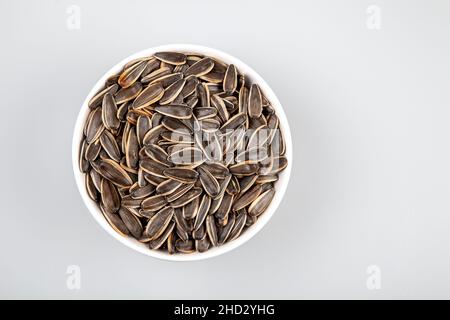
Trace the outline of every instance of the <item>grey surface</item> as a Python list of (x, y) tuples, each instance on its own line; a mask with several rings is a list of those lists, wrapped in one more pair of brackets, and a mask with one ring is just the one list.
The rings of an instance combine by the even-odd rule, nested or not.
[[(20, 1), (0, 2), (1, 70), (1, 167), (0, 298), (341, 298), (450, 298), (449, 256), (450, 244), (450, 154), (449, 149), (450, 127), (450, 1), (180, 1)], [(71, 168), (71, 145), (72, 131), (81, 103), (97, 79), (115, 63), (132, 53), (151, 46), (179, 42), (201, 44), (223, 50), (242, 59), (261, 74), (277, 94), (289, 118), (294, 140), (294, 165), (290, 185), (282, 204), (266, 228), (240, 249), (208, 261), (187, 263), (168, 263), (135, 253), (112, 238), (98, 226), (83, 204), (76, 188)], [(373, 3), (382, 9), (381, 30), (368, 30), (366, 8)], [(71, 3), (81, 7), (81, 30), (68, 30), (66, 9)], [(66, 269), (69, 264), (81, 267), (81, 290), (68, 290)], [(376, 264), (381, 270), (381, 290), (368, 290), (366, 267)]]

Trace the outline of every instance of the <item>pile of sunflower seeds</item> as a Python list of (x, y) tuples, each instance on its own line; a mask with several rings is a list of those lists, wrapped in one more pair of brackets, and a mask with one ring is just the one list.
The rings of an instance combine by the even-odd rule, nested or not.
[(278, 175), (287, 165), (284, 140), (279, 129), (279, 119), (256, 83), (250, 83), (232, 64), (228, 65), (211, 57), (175, 52), (160, 52), (153, 55), (128, 62), (121, 72), (108, 78), (104, 87), (89, 101), (90, 112), (85, 123), (79, 158), (80, 169), (85, 175), (85, 185), (90, 198), (97, 202), (105, 218), (116, 231), (124, 236), (131, 236), (153, 249), (163, 250), (171, 254), (201, 252), (235, 239), (251, 226), (268, 207), (273, 199)]

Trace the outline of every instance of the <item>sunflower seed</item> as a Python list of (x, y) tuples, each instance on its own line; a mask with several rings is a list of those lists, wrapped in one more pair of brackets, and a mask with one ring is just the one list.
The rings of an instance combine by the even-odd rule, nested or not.
[(242, 211), (241, 210), (237, 216), (236, 216), (234, 225), (228, 237), (228, 241), (231, 241), (237, 238), (241, 233), (246, 223), (247, 217), (245, 210)]
[(200, 199), (201, 198), (197, 197), (195, 199), (184, 206), (182, 208), (183, 217), (188, 220), (193, 219), (197, 216), (198, 211), (199, 207)]
[(176, 180), (170, 179), (168, 179), (157, 186), (156, 191), (161, 195), (167, 195), (172, 193), (178, 189), (180, 186), (181, 188), (182, 183)]
[(249, 116), (252, 118), (260, 117), (262, 112), (262, 98), (260, 89), (258, 85), (256, 84), (252, 84), (252, 85), (249, 92), (248, 109)]
[(212, 118), (208, 118), (201, 121), (200, 120), (200, 125), (202, 130), (208, 133), (213, 133), (217, 131), (220, 127), (220, 122), (217, 120)]
[(136, 133), (139, 145), (142, 147), (145, 134), (152, 128), (152, 124), (151, 119), (149, 116), (139, 116), (137, 121), (136, 128)]
[[(139, 209), (139, 212), (140, 216), (141, 216), (147, 219), (151, 219), (157, 212), (157, 211), (148, 210), (144, 209), (140, 208), (142, 209)], [(148, 241), (150, 240), (149, 238)]]
[(192, 232), (192, 238), (196, 240), (202, 239), (206, 234), (206, 230), (205, 225), (203, 222), (198, 229), (194, 229)]
[(232, 207), (234, 211), (244, 208), (251, 203), (260, 195), (261, 191), (261, 185), (257, 184), (258, 185), (255, 185), (247, 191), (239, 196), (238, 197), (238, 198), (234, 203)]
[(187, 192), (177, 199), (171, 202), (170, 205), (174, 208), (182, 207), (197, 197), (202, 193), (202, 190), (199, 188), (195, 188), (191, 189)]
[(268, 174), (272, 175), (280, 172), (286, 168), (287, 166), (287, 158), (284, 156), (279, 156), (281, 157), (276, 157), (274, 158), (274, 162), (272, 168)]
[(155, 126), (146, 133), (143, 138), (143, 145), (147, 146), (153, 144), (155, 144), (159, 138), (160, 134), (164, 129), (163, 125), (159, 125)]
[(191, 132), (191, 130), (188, 126), (178, 119), (170, 117), (164, 117), (162, 120), (162, 125), (167, 129), (171, 131), (180, 133), (185, 134), (187, 134)]
[(223, 81), (223, 91), (224, 91), (231, 94), (232, 93), (236, 90), (237, 86), (237, 84), (238, 76), (236, 67), (232, 64), (230, 64), (227, 69), (224, 76)]
[(103, 179), (101, 183), (101, 198), (103, 206), (107, 209), (114, 213), (119, 209), (120, 205), (120, 198), (116, 188), (115, 187), (111, 182), (105, 179)]
[(209, 92), (205, 86), (201, 83), (198, 83), (196, 89), (196, 90), (201, 107), (208, 108), (210, 107), (210, 97)]
[(92, 109), (94, 109), (100, 105), (102, 103), (104, 95), (107, 93), (109, 93), (112, 95), (114, 95), (117, 91), (119, 87), (117, 84), (113, 84), (109, 86), (100, 91), (92, 97), (88, 104), (88, 107)]
[(199, 175), (198, 172), (192, 169), (186, 168), (174, 167), (176, 168), (168, 168), (163, 171), (163, 173), (166, 177), (179, 181), (183, 183), (193, 183), (197, 180)]
[(190, 75), (194, 75), (198, 77), (206, 74), (212, 70), (214, 66), (214, 64), (213, 60), (207, 57), (196, 62), (187, 69), (185, 73), (185, 77), (187, 77)]
[(214, 71), (214, 67), (210, 72), (206, 74), (199, 77), (201, 79), (207, 82), (216, 84), (220, 84), (222, 81), (224, 77), (224, 72)]
[(252, 216), (258, 216), (264, 212), (267, 208), (271, 202), (275, 194), (275, 189), (271, 188), (260, 195), (252, 202), (248, 209), (248, 214)]
[(240, 176), (246, 176), (254, 174), (258, 172), (258, 168), (259, 168), (258, 164), (253, 162), (244, 161), (236, 164), (229, 167), (230, 172), (235, 175)]
[(200, 163), (204, 161), (203, 152), (199, 149), (195, 147), (188, 147), (180, 150), (178, 150), (174, 152), (169, 155), (168, 160), (177, 165), (185, 165), (196, 164)]
[(216, 218), (220, 219), (224, 219), (228, 214), (230, 212), (233, 201), (234, 196), (227, 193), (225, 193), (219, 207), (215, 213)]
[(122, 88), (126, 88), (132, 85), (140, 76), (144, 70), (147, 64), (147, 62), (146, 61), (142, 61), (135, 64), (122, 72), (122, 73), (118, 79), (118, 83)]
[(101, 175), (115, 184), (119, 186), (130, 186), (133, 182), (131, 178), (127, 172), (116, 162), (112, 160), (106, 159), (108, 160), (101, 160), (97, 163), (92, 163), (95, 170)]
[(236, 176), (232, 176), (232, 177), (229, 183), (226, 188), (226, 192), (231, 195), (234, 195), (239, 193), (240, 192), (240, 188), (239, 181)]
[(228, 167), (220, 163), (206, 163), (201, 165), (203, 167), (208, 171), (215, 177), (218, 179), (223, 179), (229, 176), (229, 172)]
[(246, 122), (247, 118), (247, 117), (245, 113), (239, 113), (228, 119), (228, 121), (223, 124), (220, 129), (222, 133), (226, 133), (228, 129), (229, 130), (233, 130), (233, 131)]
[(165, 105), (170, 103), (174, 101), (178, 96), (181, 92), (186, 82), (186, 80), (184, 79), (180, 79), (175, 82), (165, 89), (164, 93), (162, 97), (159, 101), (160, 105)]
[(133, 236), (137, 239), (141, 237), (143, 230), (142, 224), (141, 223), (139, 219), (135, 216), (127, 209), (123, 207), (121, 207), (118, 212), (119, 215), (127, 228)]
[(103, 99), (102, 106), (102, 120), (105, 127), (110, 130), (117, 130), (120, 124), (120, 122), (117, 116), (117, 106), (115, 101), (113, 97), (110, 93), (106, 93)]
[(146, 155), (150, 158), (164, 165), (169, 166), (172, 164), (167, 160), (168, 155), (166, 151), (164, 149), (157, 145), (150, 144), (143, 149)]
[(155, 70), (148, 74), (144, 77), (141, 79), (141, 83), (146, 84), (151, 84), (149, 85), (159, 82), (161, 82), (162, 77), (169, 75), (171, 72), (170, 68), (166, 67), (162, 67), (160, 68)]
[[(181, 238), (184, 240), (188, 240), (191, 231), (189, 226), (188, 226), (187, 222), (183, 216), (182, 208), (175, 208), (174, 211), (174, 217), (176, 224), (177, 228), (177, 232)], [(180, 232), (178, 233), (178, 231), (182, 231)]]
[(149, 173), (144, 171), (144, 179), (151, 184), (155, 186), (156, 186), (165, 181), (165, 178), (164, 178), (150, 174)]
[(208, 217), (207, 215), (206, 222), (205, 220), (207, 234), (212, 246), (217, 246), (218, 244), (218, 239), (217, 228), (214, 217), (213, 215), (209, 215)]
[(192, 76), (186, 79), (186, 82), (180, 94), (183, 98), (189, 97), (189, 96), (195, 92), (197, 85), (199, 82), (197, 78)]
[(203, 120), (209, 118), (215, 117), (217, 114), (217, 109), (213, 108), (206, 108), (201, 107), (193, 109), (195, 117), (199, 120)]
[(85, 185), (87, 192), (89, 196), (93, 201), (97, 201), (98, 197), (98, 193), (95, 185), (90, 174), (86, 174), (85, 177)]
[(217, 95), (213, 95), (211, 98), (211, 102), (212, 106), (216, 108), (217, 110), (218, 115), (223, 123), (226, 123), (229, 119), (229, 114), (224, 102), (222, 98), (221, 98)]
[(176, 73), (171, 73), (163, 75), (151, 81), (150, 84), (159, 83), (164, 87), (162, 88), (168, 89), (171, 85), (180, 80), (183, 79), (183, 74), (178, 72)]
[(272, 182), (274, 182), (278, 180), (278, 176), (277, 174), (274, 174), (270, 175), (266, 175), (258, 176), (257, 180), (256, 178), (256, 183), (262, 184)]
[(239, 188), (241, 193), (243, 193), (245, 192), (252, 187), (259, 177), (257, 174), (252, 174), (254, 175), (246, 176), (244, 177), (239, 180)]
[(231, 213), (229, 218), (228, 219), (228, 223), (219, 230), (218, 235), (218, 240), (219, 244), (222, 244), (226, 242), (234, 226), (235, 222), (235, 217), (234, 213)]
[(94, 161), (98, 156), (100, 152), (102, 147), (100, 141), (98, 140), (96, 141), (91, 143), (86, 146), (85, 152), (84, 156), (86, 160), (90, 161)]
[(166, 198), (162, 195), (154, 195), (149, 197), (148, 197), (142, 201), (141, 206), (144, 210), (151, 211), (156, 211), (164, 207), (167, 203)]
[(129, 234), (129, 230), (128, 229), (118, 214), (113, 213), (107, 209), (106, 209), (101, 203), (100, 208), (105, 218), (113, 229), (117, 232), (123, 236), (127, 236)]
[(134, 199), (130, 197), (132, 196), (123, 196), (122, 198), (121, 205), (127, 208), (131, 208), (138, 209), (141, 205), (142, 204), (142, 200), (140, 199)]
[(223, 196), (225, 192), (227, 187), (231, 180), (233, 176), (231, 174), (227, 176), (220, 182), (220, 192), (218, 196), (216, 197), (220, 197)]
[(207, 195), (203, 195), (203, 196), (198, 209), (194, 225), (194, 230), (198, 230), (200, 228), (208, 214), (211, 204), (211, 198)]
[(162, 97), (164, 93), (164, 89), (160, 83), (156, 83), (150, 85), (143, 90), (136, 98), (133, 103), (132, 107), (135, 109), (143, 108), (148, 106), (158, 101)]
[(114, 96), (114, 98), (116, 102), (116, 104), (122, 104), (126, 102), (130, 101), (136, 98), (141, 92), (143, 88), (141, 83), (137, 82), (138, 83), (135, 83), (129, 87), (120, 89)]
[(156, 111), (166, 116), (175, 118), (180, 119), (187, 119), (191, 118), (192, 114), (192, 110), (189, 106), (172, 104), (171, 105), (163, 106), (159, 106), (155, 107), (155, 111)]
[(105, 127), (102, 120), (102, 108), (98, 108), (93, 111), (93, 115), (90, 118), (90, 120), (87, 126), (86, 133), (86, 143), (90, 143), (98, 139), (105, 128)]
[(130, 196), (134, 199), (141, 199), (145, 198), (149, 196), (155, 192), (155, 186), (148, 184), (148, 185), (141, 187), (138, 188), (132, 191), (130, 191)]
[(183, 185), (177, 189), (172, 193), (166, 196), (166, 199), (168, 203), (175, 201), (181, 197), (193, 188), (194, 184), (185, 184)]
[(170, 207), (165, 207), (155, 214), (149, 221), (145, 229), (145, 233), (149, 236), (151, 240), (157, 238), (162, 235), (165, 230), (169, 224), (172, 218), (174, 213), (174, 209)]
[(195, 247), (197, 251), (201, 253), (206, 251), (208, 250), (210, 246), (210, 242), (208, 237), (206, 236), (204, 236), (204, 237), (198, 240), (195, 240)]
[(167, 239), (166, 246), (167, 246), (167, 250), (169, 254), (174, 254), (176, 251), (175, 245), (175, 241), (176, 241), (174, 232), (172, 231), (169, 235)]
[(156, 70), (160, 67), (160, 61), (154, 58), (150, 58), (152, 59), (149, 59), (144, 70), (141, 75), (142, 78), (146, 76), (152, 72)]
[(94, 170), (90, 170), (89, 173), (89, 174), (91, 177), (93, 183), (97, 191), (100, 192), (101, 190), (101, 184), (102, 178), (98, 172)]
[(215, 177), (207, 170), (203, 167), (199, 167), (198, 169), (200, 181), (207, 194), (213, 198), (217, 196), (220, 192), (220, 187), (219, 183)]
[(137, 164), (139, 160), (139, 146), (137, 136), (135, 131), (134, 128), (130, 130), (127, 141), (126, 146), (126, 150), (125, 154), (126, 158), (126, 163), (128, 167), (133, 168), (137, 168)]
[(118, 145), (115, 138), (114, 137), (111, 133), (112, 132), (105, 130), (100, 137), (99, 144), (101, 144), (102, 149), (103, 148), (110, 158), (117, 162), (121, 161), (121, 153)]
[(193, 240), (190, 240), (184, 241), (180, 239), (177, 239), (175, 242), (175, 246), (177, 251), (183, 253), (187, 254), (195, 252), (195, 245)]
[(183, 53), (171, 52), (159, 52), (154, 54), (155, 58), (166, 63), (168, 63), (174, 65), (182, 65), (186, 63), (186, 55), (182, 54)]
[(152, 175), (157, 176), (165, 179), (165, 175), (163, 173), (164, 170), (168, 168), (168, 166), (156, 161), (155, 161), (151, 159), (144, 159), (140, 161), (140, 166), (143, 170)]
[(175, 226), (175, 224), (174, 222), (170, 222), (168, 226), (167, 226), (162, 234), (157, 238), (153, 239), (149, 241), (149, 248), (154, 250), (158, 249), (167, 241), (173, 230)]
[(219, 208), (221, 203), (223, 199), (224, 194), (220, 194), (220, 195), (216, 197), (212, 200), (211, 205), (209, 209), (209, 214), (214, 214), (218, 209)]
[(85, 156), (87, 145), (86, 140), (83, 140), (81, 144), (80, 143), (79, 162), (79, 168), (82, 173), (85, 173), (89, 171), (90, 165), (89, 161), (86, 160)]

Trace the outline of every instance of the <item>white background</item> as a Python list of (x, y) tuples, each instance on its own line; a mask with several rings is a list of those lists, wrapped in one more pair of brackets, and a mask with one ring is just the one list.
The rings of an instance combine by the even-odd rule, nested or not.
[[(450, 298), (450, 168), (449, 140), (450, 136), (450, 1), (330, 1), (185, 1), (20, 1), (0, 1), (1, 180), (0, 187), (0, 298), (179, 298)], [(294, 162), (291, 182), (283, 202), (269, 224), (248, 243), (232, 252), (208, 261), (185, 263), (163, 262), (133, 252), (112, 238), (97, 225), (84, 206), (76, 188), (71, 168), (71, 139), (76, 117), (83, 100), (97, 79), (114, 64), (130, 54), (145, 48), (166, 43), (193, 43), (217, 48), (240, 58), (263, 76), (278, 96), (289, 119), (294, 141)], [(79, 265), (81, 272), (81, 290), (69, 290), (66, 285), (68, 265)], [(67, 29), (67, 8), (73, 3), (81, 9), (81, 29)], [(366, 26), (369, 5), (377, 5), (381, 10), (381, 30), (371, 30)], [(381, 290), (369, 290), (366, 284), (370, 264), (381, 269)]]

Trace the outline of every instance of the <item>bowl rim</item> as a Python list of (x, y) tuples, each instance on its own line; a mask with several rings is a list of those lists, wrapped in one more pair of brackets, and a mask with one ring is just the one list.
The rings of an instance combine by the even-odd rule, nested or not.
[[(251, 67), (239, 59), (221, 50), (194, 44), (166, 44), (141, 50), (126, 57), (109, 69), (97, 80), (84, 101), (79, 111), (73, 132), (72, 147), (72, 164), (74, 175), (78, 190), (89, 212), (97, 222), (108, 234), (126, 246), (145, 255), (164, 260), (173, 261), (195, 261), (207, 259), (218, 256), (231, 251), (242, 245), (255, 236), (265, 226), (275, 213), (285, 194), (290, 179), (292, 164), (292, 139), (288, 119), (280, 102), (271, 88), (263, 78)], [(239, 71), (257, 83), (266, 97), (270, 102), (280, 120), (280, 129), (285, 141), (286, 150), (285, 155), (288, 161), (288, 165), (281, 173), (276, 185), (276, 193), (270, 205), (254, 224), (235, 240), (217, 247), (212, 248), (203, 253), (179, 254), (170, 254), (150, 249), (144, 244), (130, 237), (125, 237), (117, 233), (109, 224), (104, 217), (100, 209), (88, 195), (85, 187), (84, 174), (79, 170), (78, 157), (84, 124), (89, 110), (88, 103), (91, 98), (104, 84), (106, 79), (113, 74), (117, 73), (128, 62), (134, 59), (150, 55), (162, 51), (176, 51), (180, 52), (207, 55), (221, 60), (228, 64), (233, 63)]]

